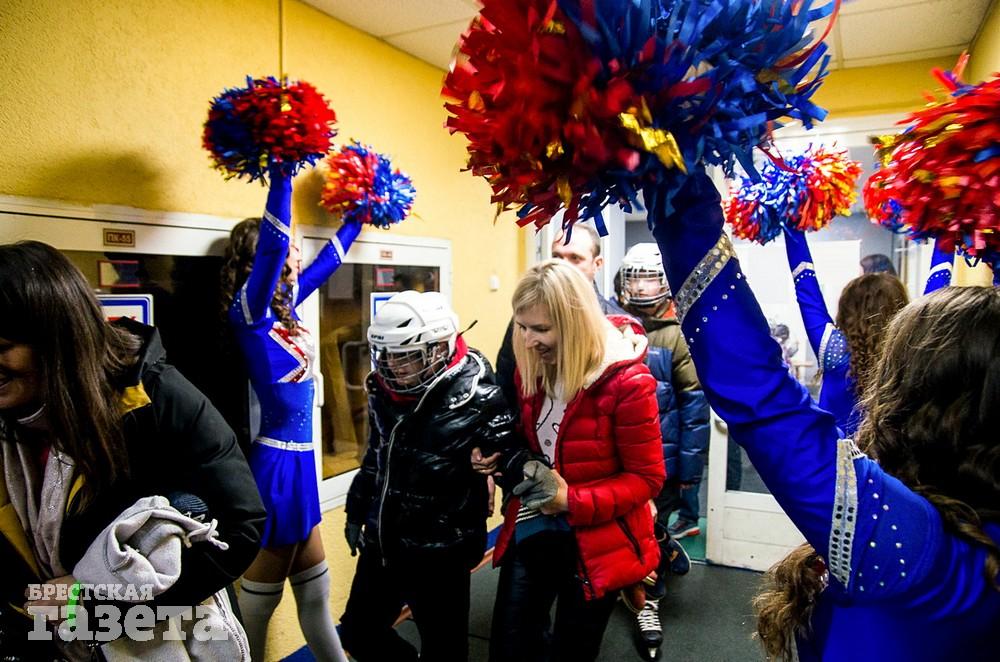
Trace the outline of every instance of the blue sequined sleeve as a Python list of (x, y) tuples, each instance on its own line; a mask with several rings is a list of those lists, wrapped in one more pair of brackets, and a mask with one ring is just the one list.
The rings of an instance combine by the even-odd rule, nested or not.
[(296, 306), (304, 300), (330, 277), (341, 265), (347, 252), (360, 231), (361, 225), (355, 222), (348, 222), (341, 226), (334, 237), (330, 239), (317, 256), (299, 276), (295, 298)]
[(264, 213), (262, 218), (252, 270), (243, 286), (235, 295), (242, 313), (243, 322), (250, 327), (269, 315), (274, 291), (287, 258), (290, 241), (290, 222), (291, 180), (275, 169), (271, 177), (271, 184)]
[(822, 362), (825, 347), (824, 338), (829, 342), (829, 337), (835, 328), (833, 321), (828, 311), (819, 285), (811, 255), (804, 232), (785, 229), (784, 238), (789, 267), (791, 271), (797, 299), (809, 341), (816, 356)]
[[(954, 547), (963, 544), (943, 534), (940, 517), (926, 500), (883, 472), (877, 463), (863, 455), (850, 440), (841, 439), (833, 416), (816, 405), (783, 364), (780, 348), (770, 337), (769, 327), (741, 270), (728, 238), (722, 232), (722, 214), (717, 191), (708, 179), (699, 174), (675, 198), (676, 213), (654, 223), (654, 234), (660, 249), (698, 375), (712, 408), (728, 423), (733, 439), (743, 446), (765, 484), (804, 536), (827, 560), (832, 585), (859, 600), (897, 597), (920, 586), (934, 572), (948, 572), (966, 582), (960, 587), (936, 588), (934, 609), (945, 609), (973, 580), (974, 562)], [(962, 564), (960, 569), (948, 568), (948, 563)], [(695, 264), (692, 255), (705, 256)]]
[(940, 239), (935, 241), (931, 262), (929, 274), (925, 285), (924, 294), (926, 295), (951, 284), (954, 253), (942, 249)]

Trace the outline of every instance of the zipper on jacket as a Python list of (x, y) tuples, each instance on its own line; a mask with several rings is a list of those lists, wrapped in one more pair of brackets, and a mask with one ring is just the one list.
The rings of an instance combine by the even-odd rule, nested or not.
[(387, 567), (383, 534), (383, 524), (382, 520), (385, 501), (389, 485), (391, 453), (398, 428), (408, 417), (417, 414), (429, 394), (437, 384), (459, 371), (465, 364), (468, 359), (466, 357), (450, 369), (445, 371), (429, 384), (413, 409), (409, 414), (400, 417), (392, 429), (386, 451), (384, 479), (376, 524), (378, 531), (378, 538), (383, 567)]
[(643, 559), (643, 555), (641, 551), (641, 547), (638, 541), (633, 534), (622, 516), (617, 518), (616, 521), (632, 545), (635, 552), (641, 563)]
[(396, 434), (396, 432), (405, 419), (402, 416), (396, 423), (391, 431), (385, 457), (385, 469), (382, 492), (380, 499), (379, 508), (376, 525), (378, 529), (379, 550), (383, 567), (387, 566), (383, 536), (383, 529), (382, 520), (386, 494), (387, 494), (389, 483), (390, 463), (391, 453)]
[(596, 592), (587, 572), (585, 564), (582, 558), (578, 554), (577, 558), (578, 568), (578, 573), (577, 578), (581, 581), (586, 600), (589, 594), (589, 599), (593, 599), (596, 595)]

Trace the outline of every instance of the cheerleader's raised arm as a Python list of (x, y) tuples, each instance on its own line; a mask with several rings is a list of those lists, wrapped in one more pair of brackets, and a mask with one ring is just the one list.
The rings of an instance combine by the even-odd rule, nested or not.
[(917, 609), (932, 619), (974, 618), (962, 599), (982, 591), (984, 555), (944, 531), (940, 515), (930, 503), (884, 471), (849, 440), (841, 439), (834, 416), (818, 407), (783, 365), (779, 346), (770, 337), (769, 326), (745, 278), (723, 226), (719, 195), (709, 177), (699, 173), (691, 177), (674, 200), (675, 213), (655, 220), (653, 228), (693, 360), (711, 406), (727, 422), (732, 436), (743, 448), (775, 498), (802, 533), (827, 562), (830, 584), (821, 597), (813, 618), (814, 642), (825, 659), (845, 659), (862, 651), (873, 659), (905, 659), (905, 652), (916, 646), (914, 659), (926, 659), (933, 642), (918, 634), (907, 640), (893, 623), (901, 617), (897, 609)]
[(829, 314), (817, 277), (805, 233), (799, 230), (785, 227), (784, 234), (786, 252), (800, 310), (809, 341), (818, 362), (823, 381), (818, 401), (822, 408), (833, 413), (844, 436), (852, 436), (858, 423), (856, 384), (849, 375), (850, 353), (845, 334), (838, 328)]
[(334, 237), (330, 239), (312, 262), (300, 274), (294, 300), (296, 306), (304, 300), (330, 277), (341, 265), (348, 250), (360, 233), (361, 223), (353, 221), (348, 221), (341, 226)]
[(789, 267), (791, 271), (797, 299), (809, 341), (816, 356), (822, 357), (825, 347), (824, 339), (828, 343), (835, 328), (834, 321), (829, 314), (816, 274), (812, 257), (804, 231), (785, 227), (784, 232), (784, 240)]
[(249, 326), (269, 317), (272, 299), (286, 261), (291, 240), (290, 209), (292, 188), (291, 179), (277, 168), (272, 168), (271, 181), (264, 213), (261, 220), (259, 236), (252, 269), (243, 286), (233, 295), (242, 313), (244, 323)]

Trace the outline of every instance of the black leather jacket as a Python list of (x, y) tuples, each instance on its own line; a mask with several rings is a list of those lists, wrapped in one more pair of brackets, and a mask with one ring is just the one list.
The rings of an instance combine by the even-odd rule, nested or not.
[(486, 358), (471, 348), (465, 357), (441, 374), (416, 401), (399, 401), (372, 373), (368, 378), (370, 429), (369, 445), (360, 471), (354, 478), (347, 498), (346, 511), (348, 522), (365, 524), (365, 543), (389, 558), (398, 554), (433, 550), (456, 549), (471, 566), (480, 561), (485, 550), (487, 506), (487, 478), (473, 471), (470, 458), (473, 447), (480, 447), (486, 456), (498, 450), (508, 454), (516, 450), (511, 413)]

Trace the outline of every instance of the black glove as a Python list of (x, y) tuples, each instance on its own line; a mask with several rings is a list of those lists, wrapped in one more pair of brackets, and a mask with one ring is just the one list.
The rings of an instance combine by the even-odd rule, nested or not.
[(558, 484), (550, 468), (538, 460), (528, 460), (523, 467), (523, 473), (524, 479), (511, 490), (514, 495), (521, 497), (521, 503), (527, 508), (537, 510), (554, 499), (558, 492)]
[(362, 537), (363, 525), (348, 521), (345, 525), (345, 538), (350, 549), (352, 557), (357, 555), (359, 547), (363, 547)]

